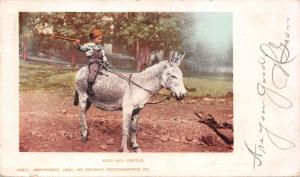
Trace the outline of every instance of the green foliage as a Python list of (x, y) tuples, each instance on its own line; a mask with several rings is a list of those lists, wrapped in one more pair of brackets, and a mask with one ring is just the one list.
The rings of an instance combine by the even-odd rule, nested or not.
[(67, 50), (73, 47), (71, 43), (63, 41), (50, 39), (49, 36), (45, 36), (41, 35), (45, 29), (51, 29), (55, 34), (74, 38), (78, 38), (84, 41), (88, 41), (88, 35), (91, 29), (96, 26), (100, 28), (104, 31), (104, 42), (109, 43), (115, 40), (120, 41), (127, 48), (136, 45), (137, 40), (142, 45), (150, 47), (152, 50), (159, 49), (163, 49), (168, 50), (176, 48), (181, 48), (182, 40), (182, 34), (185, 34), (186, 26), (191, 18), (189, 18), (189, 13), (150, 13), (140, 12), (136, 13), (132, 12), (120, 13), (92, 13), (70, 12), (38, 12), (30, 13), (24, 12), (20, 14), (20, 32), (22, 35), (25, 31), (30, 33), (35, 41), (34, 42), (35, 47), (44, 47), (46, 50), (59, 44), (59, 45)]
[[(210, 45), (206, 40), (201, 38), (201, 33), (199, 29), (207, 29), (205, 18), (201, 18), (207, 16), (216, 17), (217, 14), (219, 21), (212, 21), (218, 25), (221, 19), (219, 13), (188, 13), (182, 12), (178, 13), (168, 12), (94, 12), (21, 12), (19, 16), (20, 26), (20, 49), (21, 51), (25, 34), (29, 34), (29, 55), (33, 55), (38, 56), (41, 52), (49, 58), (69, 60), (71, 55), (78, 59), (83, 59), (84, 55), (76, 50), (72, 42), (52, 38), (48, 35), (41, 35), (46, 31), (52, 31), (58, 35), (74, 38), (78, 38), (83, 42), (89, 41), (89, 32), (96, 26), (102, 29), (104, 33), (103, 43), (111, 43), (123, 52), (137, 58), (137, 66), (141, 68), (147, 64), (149, 51), (164, 50), (166, 57), (170, 50), (186, 51), (185, 60), (191, 60), (193, 64), (188, 65), (189, 69), (199, 70), (200, 72), (207, 71), (200, 68), (209, 68), (214, 71), (219, 66), (223, 66), (228, 67), (232, 66), (232, 61), (233, 54), (232, 43), (228, 44), (229, 48), (220, 48)], [(210, 39), (214, 39), (213, 36), (220, 35), (219, 31), (225, 31), (216, 25), (212, 25), (215, 33), (211, 33), (204, 30), (206, 36)]]
[(142, 12), (138, 13), (126, 13), (114, 14), (114, 21), (113, 21), (115, 28), (114, 34), (115, 34), (114, 38), (123, 41), (127, 41), (128, 46), (134, 45), (138, 41), (142, 45), (146, 45), (153, 50), (160, 49), (164, 49), (169, 50), (173, 48), (178, 48), (182, 42), (181, 33), (181, 29), (183, 29), (179, 20), (178, 16), (182, 16), (184, 14), (176, 13), (147, 13)]

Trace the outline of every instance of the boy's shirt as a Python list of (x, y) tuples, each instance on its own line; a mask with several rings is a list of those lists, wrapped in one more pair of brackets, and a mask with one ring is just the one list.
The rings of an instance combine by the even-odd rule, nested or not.
[[(80, 45), (77, 46), (78, 50), (82, 52), (86, 52), (85, 53), (88, 58), (91, 58), (93, 56), (94, 52), (101, 52), (101, 53), (103, 57), (102, 59), (105, 61), (107, 61), (107, 57), (105, 56), (104, 47), (100, 44), (98, 44), (98, 45), (93, 42), (89, 42), (91, 43), (87, 43)], [(99, 57), (98, 59), (100, 59)]]

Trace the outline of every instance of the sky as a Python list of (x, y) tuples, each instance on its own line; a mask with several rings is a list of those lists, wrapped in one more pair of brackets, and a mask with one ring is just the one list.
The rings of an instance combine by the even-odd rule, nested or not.
[(206, 12), (204, 13), (193, 13), (193, 17), (196, 19), (196, 23), (194, 24), (195, 36), (195, 40), (197, 40), (204, 44), (208, 47), (216, 50), (221, 53), (228, 51), (232, 44), (232, 13), (230, 12)]

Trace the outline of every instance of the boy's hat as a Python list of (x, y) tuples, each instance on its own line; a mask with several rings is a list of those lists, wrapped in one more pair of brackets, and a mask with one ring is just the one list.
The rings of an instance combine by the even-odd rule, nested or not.
[(98, 28), (94, 28), (90, 33), (89, 35), (90, 39), (93, 39), (101, 35), (103, 35), (103, 32)]

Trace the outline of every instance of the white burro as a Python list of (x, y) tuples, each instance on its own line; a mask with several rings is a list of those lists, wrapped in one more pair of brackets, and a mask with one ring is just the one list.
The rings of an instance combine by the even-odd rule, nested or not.
[(125, 152), (129, 152), (127, 144), (130, 135), (130, 144), (135, 152), (141, 152), (140, 147), (136, 140), (138, 117), (140, 110), (144, 108), (151, 96), (164, 88), (168, 89), (177, 100), (184, 98), (187, 93), (183, 81), (183, 76), (179, 66), (184, 56), (185, 53), (171, 52), (168, 60), (161, 61), (139, 73), (122, 73), (122, 77), (118, 74), (104, 70), (102, 70), (102, 74), (97, 76), (93, 88), (95, 95), (91, 96), (86, 93), (88, 73), (88, 69), (87, 66), (83, 67), (77, 72), (75, 80), (74, 105), (79, 105), (80, 109), (80, 122), (82, 141), (86, 142), (88, 139), (88, 127), (86, 122), (87, 116), (87, 112), (91, 104), (95, 105), (98, 108), (109, 111), (122, 110), (123, 112), (122, 127), (122, 142), (120, 147), (120, 151)]

